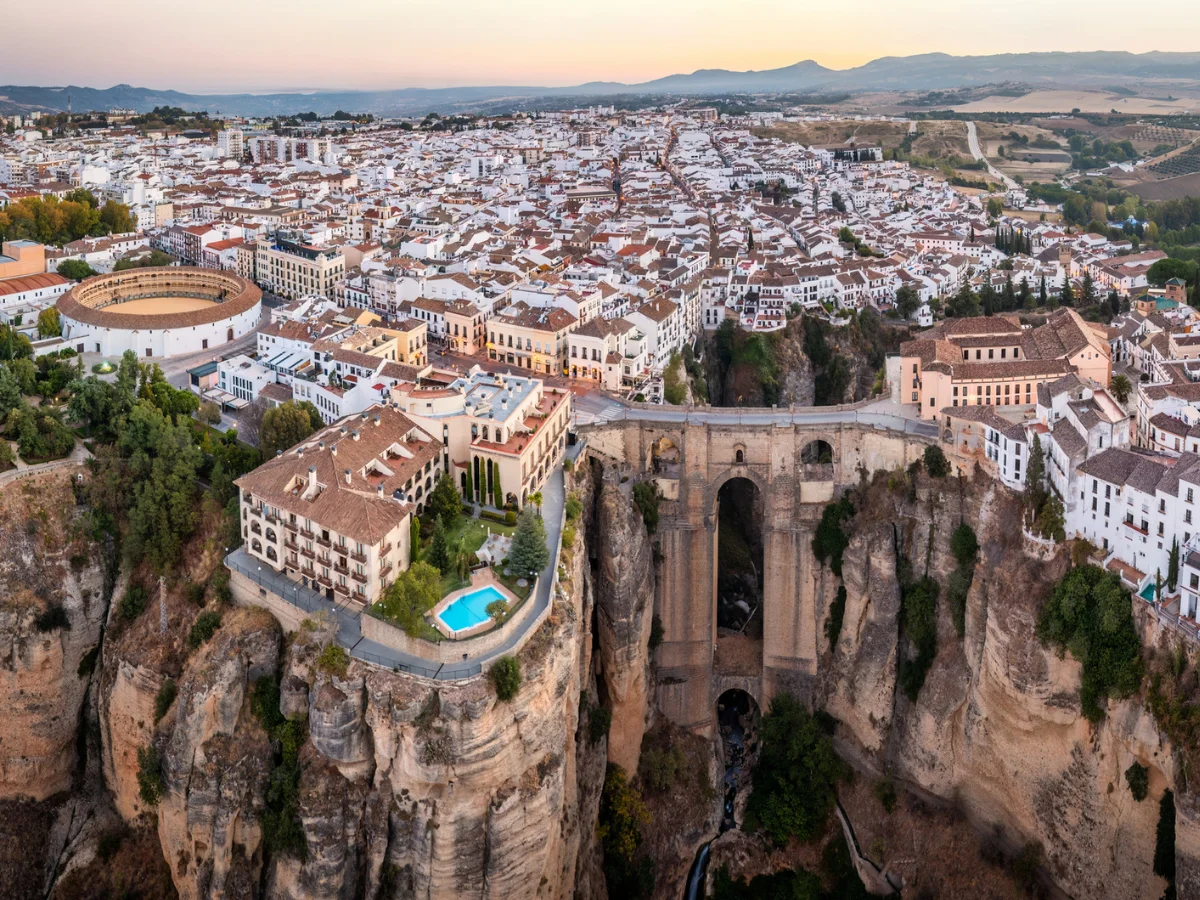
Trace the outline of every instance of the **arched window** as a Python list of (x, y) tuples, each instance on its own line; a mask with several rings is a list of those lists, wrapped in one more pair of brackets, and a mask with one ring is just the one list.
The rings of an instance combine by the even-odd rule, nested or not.
[(740, 464), (744, 463), (744, 452), (741, 448), (736, 451), (736, 463)]
[(253, 551), (257, 553), (262, 553), (262, 547), (261, 543), (257, 540), (253, 540), (251, 546)]
[(277, 561), (278, 558), (275, 549), (272, 547), (268, 546), (266, 552), (267, 558), (273, 561)]
[(271, 542), (275, 542), (277, 540), (276, 535), (273, 529), (267, 526), (265, 534), (267, 540)]

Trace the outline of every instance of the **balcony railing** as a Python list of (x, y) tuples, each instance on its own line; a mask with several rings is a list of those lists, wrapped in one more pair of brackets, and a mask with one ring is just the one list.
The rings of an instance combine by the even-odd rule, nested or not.
[(354, 551), (350, 551), (349, 555), (351, 559), (357, 562), (364, 563), (367, 561), (367, 557), (365, 553), (361, 553)]
[(354, 572), (351, 574), (351, 578), (356, 581), (363, 584), (367, 583), (367, 577), (364, 573)]
[(348, 575), (349, 571), (348, 567), (343, 565), (334, 564), (332, 568), (335, 573), (342, 575)]
[(333, 583), (331, 579), (322, 575), (318, 575), (314, 578), (318, 583), (326, 587), (332, 587)]
[(391, 572), (393, 568), (393, 564), (386, 562), (380, 566), (379, 575), (381, 579), (383, 578)]
[(316, 543), (321, 546), (327, 548), (331, 547), (331, 540), (317, 536), (315, 539)]
[(298, 533), (303, 537), (307, 539), (313, 539), (315, 535), (311, 530), (300, 528)]
[(338, 593), (348, 597), (350, 593), (350, 589), (348, 585), (344, 585), (339, 583), (334, 586), (334, 590)]

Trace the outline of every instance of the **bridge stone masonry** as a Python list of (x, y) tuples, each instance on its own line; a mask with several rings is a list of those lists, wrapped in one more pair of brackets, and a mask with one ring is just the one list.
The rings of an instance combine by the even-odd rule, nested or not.
[[(662, 496), (656, 540), (659, 544), (655, 609), (663, 628), (663, 640), (656, 652), (658, 710), (681, 726), (703, 734), (713, 734), (717, 700), (726, 689), (741, 688), (764, 709), (774, 695), (786, 689), (811, 703), (824, 639), (823, 625), (834, 579), (814, 558), (811, 541), (826, 504), (859, 480), (863, 472), (907, 466), (937, 440), (933, 433), (912, 433), (911, 422), (898, 417), (887, 426), (850, 421), (830, 422), (828, 413), (813, 409), (811, 422), (798, 410), (770, 416), (770, 410), (756, 410), (752, 425), (735, 411), (703, 409), (703, 415), (680, 416), (670, 410), (657, 422), (649, 409), (637, 409), (637, 416), (578, 428), (590, 452), (617, 462), (633, 484), (640, 480), (655, 481)], [(744, 479), (754, 485), (761, 514), (762, 550), (762, 641), (717, 632), (718, 493), (732, 479)]]

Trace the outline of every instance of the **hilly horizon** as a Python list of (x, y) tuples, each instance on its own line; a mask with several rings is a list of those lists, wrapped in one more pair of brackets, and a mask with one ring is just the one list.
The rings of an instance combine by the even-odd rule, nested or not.
[(104, 89), (79, 86), (0, 85), (0, 112), (36, 110), (65, 111), (69, 93), (73, 110), (131, 108), (143, 113), (163, 104), (228, 115), (268, 116), (310, 111), (325, 115), (341, 110), (389, 116), (476, 111), (509, 103), (514, 107), (537, 98), (600, 97), (626, 95), (683, 95), (737, 93), (896, 91), (944, 90), (1014, 82), (1037, 87), (1066, 86), (1095, 88), (1151, 81), (1200, 82), (1200, 52), (1160, 52), (1091, 51), (999, 54), (975, 57), (933, 53), (902, 57), (882, 57), (856, 67), (836, 71), (809, 59), (775, 69), (736, 71), (711, 67), (637, 83), (595, 81), (565, 87), (491, 85), (371, 90), (331, 90), (249, 93), (201, 94), (120, 84)]

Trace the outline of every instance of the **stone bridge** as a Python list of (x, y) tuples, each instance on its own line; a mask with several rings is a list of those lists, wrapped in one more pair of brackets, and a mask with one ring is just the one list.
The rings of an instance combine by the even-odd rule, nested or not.
[[(637, 416), (578, 428), (591, 452), (617, 460), (631, 481), (655, 480), (662, 495), (657, 539), (660, 545), (655, 608), (665, 633), (657, 652), (657, 708), (681, 726), (707, 734), (713, 730), (717, 698), (728, 688), (743, 688), (761, 707), (783, 689), (810, 700), (823, 644), (829, 575), (814, 560), (811, 543), (824, 507), (845, 486), (857, 483), (863, 472), (907, 466), (936, 441), (935, 429), (914, 432), (911, 422), (898, 418), (887, 427), (817, 415), (809, 422), (794, 412), (774, 417), (755, 416), (753, 425), (729, 412), (654, 421), (647, 409)], [(763, 575), (762, 640), (717, 632), (717, 499), (722, 486), (736, 477), (754, 484), (762, 513)]]

